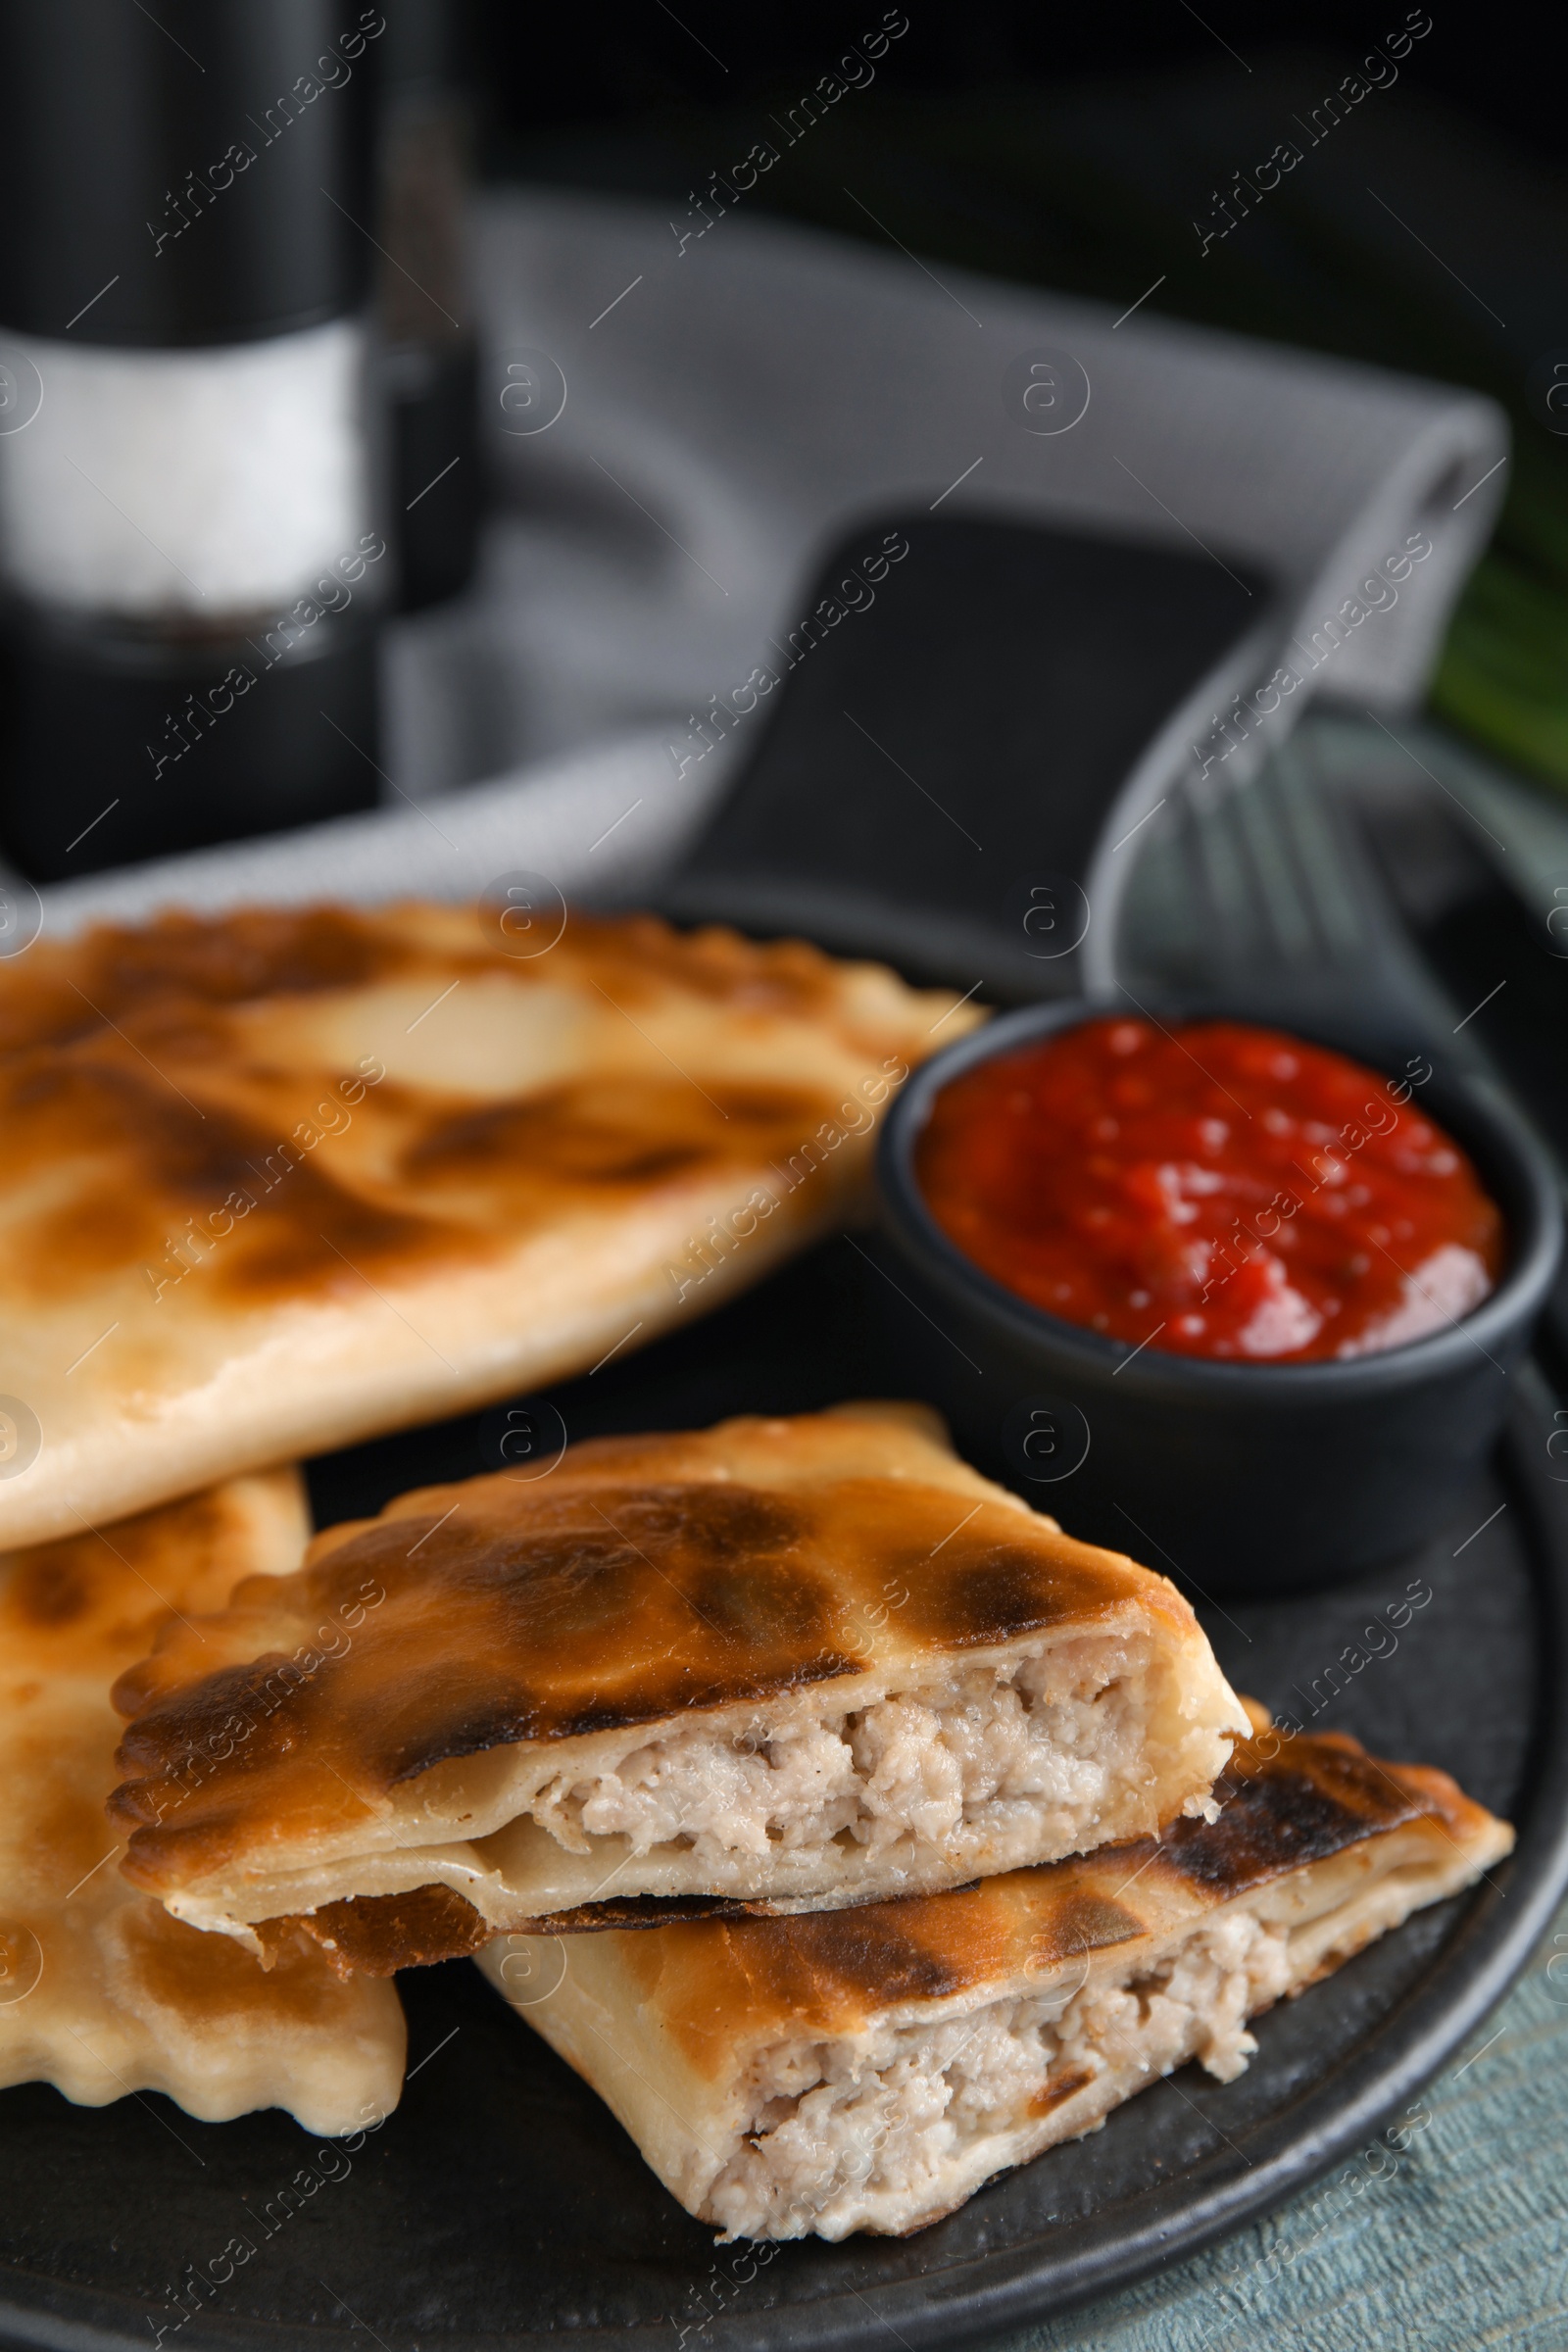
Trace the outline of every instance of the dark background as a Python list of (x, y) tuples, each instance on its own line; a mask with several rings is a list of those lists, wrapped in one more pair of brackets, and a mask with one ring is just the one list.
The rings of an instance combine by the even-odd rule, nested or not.
[[(653, 0), (633, 6), (542, 12), (520, 9), (514, 0), (476, 0), (469, 37), (484, 58), (491, 130), (500, 155), (515, 139), (514, 161), (525, 161), (530, 136), (545, 127), (600, 124), (646, 130), (650, 119), (686, 110), (726, 110), (815, 77), (842, 45), (882, 20), (880, 0), (714, 5), (714, 0), (685, 0), (673, 16)], [(1402, 5), (1240, 6), (1205, 0), (1200, 21), (1178, 0), (1132, 0), (1132, 4), (1072, 10), (1035, 0), (975, 0), (973, 5), (911, 0), (908, 29), (878, 69), (883, 90), (947, 98), (986, 86), (1058, 83), (1082, 76), (1123, 77), (1210, 63), (1230, 46), (1254, 69), (1285, 46), (1349, 56), (1405, 21)], [(1435, 0), (1432, 29), (1400, 68), (1416, 87), (1450, 100), (1477, 120), (1545, 155), (1561, 156), (1568, 131), (1558, 56), (1545, 48), (1549, 17), (1532, 13), (1446, 7)]]
[[(1432, 690), (1432, 712), (1520, 774), (1568, 792), (1568, 411), (1544, 413), (1542, 382), (1568, 353), (1568, 222), (1561, 34), (1547, 15), (1380, 0), (1302, 9), (1157, 0), (1086, 8), (907, 0), (908, 28), (877, 63), (874, 82), (844, 97), (797, 143), (786, 146), (769, 125), (884, 17), (882, 0), (724, 8), (703, 0), (534, 13), (506, 0), (472, 0), (467, 28), (484, 173), (656, 201), (693, 226), (692, 197), (767, 137), (783, 150), (743, 206), (956, 266), (1173, 316), (1476, 387), (1504, 406), (1515, 435), (1500, 524), (1458, 606)], [(1317, 144), (1297, 127), (1374, 46), (1413, 20), (1431, 23), (1382, 87)], [(1196, 222), (1213, 219), (1214, 193), (1289, 136), (1306, 152), (1274, 192), (1204, 252)]]

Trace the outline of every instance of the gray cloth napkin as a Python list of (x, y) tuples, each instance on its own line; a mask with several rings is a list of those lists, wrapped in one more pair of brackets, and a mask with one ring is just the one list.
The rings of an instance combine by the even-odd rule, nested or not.
[(386, 806), (373, 813), (53, 887), (42, 895), (49, 930), (167, 905), (472, 893), (503, 870), (538, 868), (564, 892), (611, 897), (645, 890), (679, 856), (763, 720), (696, 725), (714, 704), (727, 708), (789, 626), (814, 564), (858, 517), (965, 509), (1194, 546), (1229, 570), (1267, 573), (1280, 585), (1213, 697), (1182, 713), (1168, 749), (1171, 767), (1231, 782), (1318, 696), (1392, 712), (1419, 701), (1455, 597), (1493, 523), (1508, 441), (1501, 412), (1482, 396), (1159, 318), (1154, 289), (1127, 315), (925, 265), (868, 217), (882, 251), (748, 215), (744, 192), (669, 220), (646, 206), (536, 190), (492, 194), (477, 207), (474, 255), (484, 341), (483, 413), (496, 499), (479, 585), (456, 604), (395, 626), (389, 662)]

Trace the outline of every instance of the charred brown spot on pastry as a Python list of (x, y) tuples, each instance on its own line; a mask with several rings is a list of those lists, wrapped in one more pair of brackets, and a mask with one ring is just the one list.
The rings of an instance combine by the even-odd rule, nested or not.
[[(608, 1898), (510, 1923), (508, 1932), (540, 1936), (652, 1928), (679, 1923), (786, 1916), (776, 1900), (688, 1894), (671, 1896), (644, 1895)], [(874, 1898), (853, 1897), (843, 1908), (870, 1908)], [(971, 1882), (953, 1891), (971, 1892), (979, 1882)]]
[(410, 959), (391, 929), (346, 907), (324, 906), (298, 909), (239, 909), (215, 918), (169, 912), (141, 926), (102, 926), (86, 934), (73, 958), (75, 988), (46, 958), (9, 975), (0, 1005), (0, 1052), (34, 1045), (58, 1046), (157, 1010), (198, 1003), (237, 1004), (273, 994), (310, 994), (367, 984)]
[(764, 1978), (782, 1958), (788, 1973), (804, 1972), (857, 1997), (867, 2006), (882, 2007), (916, 1998), (935, 1999), (961, 1988), (972, 1973), (964, 1963), (918, 1934), (931, 1906), (888, 1904), (808, 1914), (768, 1922), (740, 1923), (728, 1932), (743, 1941), (749, 1962)]
[(12, 1552), (0, 1564), (0, 1627), (4, 1634), (0, 1665), (46, 1660), (51, 1673), (91, 1671), (107, 1682), (121, 1664), (144, 1651), (170, 1608), (188, 1604), (192, 1564), (218, 1560), (228, 1518), (218, 1495), (203, 1494), (116, 1522), (111, 1536), (90, 1531)]
[[(50, 1086), (19, 1084), (19, 1071), (0, 1072), (1, 1165), (12, 1177), (91, 1154), (105, 1170), (86, 1194), (76, 1192), (12, 1227), (6, 1252), (8, 1281), (37, 1298), (71, 1295), (140, 1259), (168, 1286), (190, 1278), (216, 1297), (248, 1303), (311, 1289), (364, 1289), (360, 1269), (480, 1255), (494, 1241), (436, 1218), (379, 1204), (335, 1179), (329, 1152), (304, 1143), (300, 1113), (322, 1092), (322, 1081), (283, 1119), (270, 1126), (211, 1101), (205, 1108), (179, 1095), (143, 1061), (131, 1041), (110, 1038), (122, 1064), (80, 1059), (55, 1073)], [(191, 1216), (220, 1220), (220, 1242), (186, 1260), (168, 1254), (171, 1239)]]
[(407, 1177), (443, 1184), (480, 1176), (520, 1197), (566, 1184), (642, 1185), (730, 1163), (751, 1164), (774, 1152), (790, 1150), (812, 1132), (832, 1103), (820, 1091), (731, 1087), (697, 1090), (685, 1083), (623, 1075), (612, 1081), (587, 1079), (555, 1085), (522, 1099), (443, 1114), (410, 1145), (401, 1161)]
[[(245, 1750), (249, 1762), (289, 1751), (299, 1729), (298, 1720), (278, 1725), (278, 1714), (310, 1690), (311, 1677), (287, 1654), (273, 1650), (247, 1664), (223, 1668), (159, 1700), (129, 1724), (115, 1757), (122, 1771), (172, 1780), (185, 1789), (198, 1786), (205, 1772)], [(136, 1784), (115, 1793), (122, 1815), (142, 1819), (159, 1818), (159, 1798), (149, 1786)], [(111, 1695), (121, 1712), (134, 1714), (144, 1683), (140, 1666), (118, 1679)]]
[(364, 984), (396, 968), (408, 955), (386, 927), (342, 906), (317, 906), (297, 909), (242, 908), (214, 919), (171, 912), (142, 927), (110, 928), (93, 935), (95, 999), (108, 1016), (116, 1017), (163, 995), (234, 1003), (276, 994), (311, 994)]
[(239, 1247), (215, 1255), (210, 1270), (214, 1290), (243, 1305), (309, 1293), (339, 1292), (350, 1298), (363, 1291), (368, 1269), (403, 1272), (415, 1264), (431, 1265), (480, 1258), (500, 1248), (439, 1220), (383, 1209), (339, 1186), (307, 1159), (288, 1172), (288, 1200), (257, 1204), (270, 1212), (250, 1231), (235, 1234)]
[[(1070, 1619), (1081, 1620), (1119, 1595), (1125, 1586), (1107, 1556), (1082, 1547), (1036, 1538), (1029, 1542), (1002, 1540), (977, 1528), (956, 1534), (937, 1550), (903, 1547), (891, 1565), (892, 1576), (909, 1591), (909, 1630), (936, 1641), (982, 1647)], [(954, 1497), (954, 1521), (962, 1520), (962, 1502)], [(1002, 1515), (994, 1506), (986, 1506), (993, 1518)]]
[(1281, 1872), (1321, 1860), (1365, 1838), (1418, 1818), (1434, 1809), (1352, 1742), (1303, 1738), (1260, 1753), (1256, 1742), (1242, 1742), (1213, 1791), (1221, 1809), (1214, 1823), (1187, 1819), (1167, 1827), (1161, 1838), (1161, 1857), (1181, 1875), (1224, 1896)]
[[(390, 1692), (367, 1752), (374, 1776), (390, 1787), (443, 1761), (524, 1739), (574, 1737), (619, 1725), (655, 1722), (689, 1707), (757, 1697), (856, 1669), (858, 1662), (834, 1638), (832, 1596), (819, 1577), (783, 1558), (800, 1526), (795, 1514), (769, 1497), (736, 1487), (694, 1485), (575, 1498), (561, 1522), (495, 1532), (464, 1531), (449, 1549), (418, 1549), (419, 1575), (404, 1577), (415, 1609), (439, 1626), (444, 1598), (460, 1604), (474, 1637), (461, 1691), (439, 1654), (424, 1666), (413, 1664)], [(372, 1546), (379, 1560), (387, 1545), (380, 1532), (328, 1557), (357, 1573)], [(398, 1523), (395, 1544), (406, 1553), (417, 1547), (417, 1521)]]
[(192, 1551), (205, 1550), (216, 1544), (232, 1516), (219, 1492), (209, 1491), (159, 1506), (115, 1522), (112, 1547), (118, 1563), (134, 1567), (166, 1562), (174, 1569), (187, 1569)]
[(837, 980), (832, 962), (818, 951), (799, 940), (759, 946), (726, 927), (713, 926), (681, 935), (660, 917), (602, 918), (574, 911), (570, 926), (574, 940), (590, 947), (611, 967), (609, 981), (621, 1004), (645, 997), (656, 981), (678, 979), (682, 985), (717, 1001), (760, 1011), (815, 1013), (832, 1001)]
[(581, 1707), (575, 1714), (553, 1720), (546, 1737), (568, 1738), (633, 1726), (662, 1727), (687, 1710), (747, 1701), (760, 1702), (784, 1692), (806, 1690), (814, 1684), (858, 1672), (863, 1662), (858, 1657), (828, 1648), (799, 1663), (780, 1663), (773, 1671), (728, 1671), (685, 1664), (662, 1677), (650, 1690)]
[[(649, 1144), (646, 1101), (637, 1106), (644, 1116), (634, 1117), (626, 1101), (599, 1116), (578, 1087), (564, 1085), (544, 1090), (523, 1102), (480, 1105), (437, 1120), (410, 1146), (403, 1158), (403, 1173), (412, 1178), (460, 1180), (475, 1174), (503, 1178), (519, 1187), (537, 1184), (542, 1176), (605, 1185), (635, 1183), (691, 1169), (710, 1157), (710, 1146), (687, 1135)], [(658, 1094), (661, 1109), (666, 1090), (638, 1089), (640, 1095)]]
[(62, 1775), (58, 1738), (52, 1728), (41, 1725), (33, 1738), (8, 1741), (6, 1803), (14, 1807), (23, 1788), (32, 1790), (34, 1849), (47, 1859), (48, 1869), (61, 1897), (105, 1857), (105, 1826), (101, 1801), (101, 1764), (90, 1780), (77, 1787)]
[(186, 2019), (212, 2024), (230, 2016), (238, 2021), (261, 2013), (281, 2023), (325, 2023), (340, 2014), (331, 1979), (319, 1953), (290, 1937), (278, 1939), (263, 1968), (237, 1941), (189, 1927), (151, 1903), (126, 1910), (122, 1931), (129, 1964), (151, 2001), (176, 2009)]
[(82, 1539), (71, 1539), (15, 1558), (1, 1592), (5, 1607), (24, 1625), (53, 1629), (62, 1627), (83, 1617), (90, 1609), (94, 1589), (94, 1579)]
[(801, 1511), (778, 1496), (739, 1485), (703, 1482), (634, 1493), (616, 1514), (615, 1524), (628, 1524), (640, 1535), (658, 1544), (679, 1546), (705, 1562), (727, 1567), (785, 1549), (798, 1541), (808, 1525)]
[(1068, 2066), (1053, 2073), (1039, 2091), (1033, 2094), (1028, 2103), (1028, 2113), (1037, 2118), (1047, 2116), (1095, 2081), (1094, 2070), (1081, 2066)]
[(804, 1142), (812, 1122), (820, 1120), (825, 1108), (832, 1109), (832, 1099), (802, 1087), (719, 1081), (711, 1089), (714, 1102), (727, 1122), (739, 1122), (749, 1128), (783, 1131), (797, 1135)]
[[(1136, 1938), (1146, 1933), (1145, 1922), (1115, 1899), (1082, 1888), (1068, 1888), (1036, 1923), (1030, 1937), (1029, 1965), (1036, 1970), (1052, 1969), (1076, 1957)], [(1037, 1885), (1048, 1887), (1054, 1865), (1042, 1865), (1034, 1878)]]
[(766, 1902), (750, 1902), (730, 1897), (695, 1895), (666, 1896), (639, 1895), (592, 1902), (514, 1923), (510, 1932), (541, 1936), (660, 1928), (677, 1923), (772, 1915), (774, 1907)]
[(358, 1898), (323, 1905), (314, 1912), (264, 1923), (274, 1938), (291, 1930), (318, 1944), (328, 1965), (342, 1979), (357, 1975), (387, 1977), (399, 1970), (471, 1955), (493, 1938), (496, 1930), (456, 1890), (432, 1885), (396, 1895)]

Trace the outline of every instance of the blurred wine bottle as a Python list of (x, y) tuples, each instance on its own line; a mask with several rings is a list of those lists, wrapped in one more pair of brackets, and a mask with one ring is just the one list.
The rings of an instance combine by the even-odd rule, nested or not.
[(114, 0), (7, 1), (0, 16), (0, 853), (40, 881), (295, 825), (370, 805), (377, 795), (377, 632), (393, 588), (368, 366), (372, 281), (371, 86), (385, 17), (358, 0), (162, 0), (156, 13)]
[(466, 92), (469, 53), (466, 12), (459, 0), (383, 0), (388, 28), (381, 49), (379, 313), (390, 397), (392, 504), (403, 610), (416, 611), (462, 591), (474, 570), (480, 510), (480, 472), (477, 449), (477, 362), (466, 265), (465, 215), (471, 169), (471, 121)]

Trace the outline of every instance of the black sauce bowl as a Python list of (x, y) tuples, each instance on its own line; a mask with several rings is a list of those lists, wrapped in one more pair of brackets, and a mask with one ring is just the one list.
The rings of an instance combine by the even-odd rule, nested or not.
[[(939, 1227), (917, 1185), (914, 1152), (938, 1092), (980, 1062), (1123, 1008), (1080, 1000), (1027, 1007), (987, 1024), (919, 1067), (884, 1122), (878, 1160), (881, 1266), (917, 1315), (888, 1299), (909, 1380), (946, 1413), (961, 1451), (1081, 1538), (1131, 1553), (1208, 1593), (1266, 1596), (1329, 1585), (1412, 1548), (1433, 1534), (1489, 1453), (1507, 1408), (1510, 1371), (1523, 1359), (1557, 1263), (1563, 1219), (1553, 1170), (1532, 1133), (1487, 1081), (1436, 1067), (1411, 1099), (1466, 1150), (1505, 1221), (1508, 1256), (1495, 1291), (1459, 1323), (1402, 1347), (1349, 1360), (1241, 1364), (1133, 1348), (1039, 1309), (984, 1273)], [(1404, 1077), (1408, 1052), (1372, 1029), (1293, 1020), (1292, 1034), (1348, 1054), (1381, 1075)], [(1154, 1008), (1161, 1023), (1250, 1015), (1208, 1003)]]

